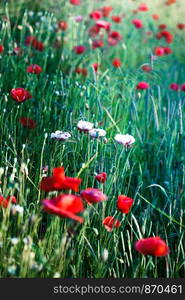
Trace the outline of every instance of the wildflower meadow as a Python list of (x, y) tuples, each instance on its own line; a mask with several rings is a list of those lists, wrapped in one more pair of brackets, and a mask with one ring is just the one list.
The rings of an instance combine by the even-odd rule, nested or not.
[(70, 0), (14, 1), (0, 1), (0, 189), (0, 278), (181, 278), (185, 277), (185, 126), (184, 120), (185, 104), (185, 13), (184, 0), (111, 0)]

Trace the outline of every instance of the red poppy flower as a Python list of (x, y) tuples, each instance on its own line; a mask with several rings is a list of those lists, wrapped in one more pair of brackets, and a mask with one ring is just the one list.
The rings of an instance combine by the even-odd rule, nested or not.
[(141, 67), (141, 68), (144, 72), (148, 73), (152, 71), (152, 67), (150, 65), (146, 64)]
[(67, 22), (62, 20), (63, 21), (59, 21), (58, 24), (58, 29), (64, 31), (66, 31), (68, 28), (68, 23)]
[(95, 20), (98, 20), (102, 18), (102, 14), (101, 11), (97, 10), (92, 12), (91, 12), (89, 16), (91, 16), (89, 17)]
[(122, 19), (120, 16), (112, 16), (112, 18), (111, 18), (113, 22), (117, 23), (121, 23)]
[(178, 25), (177, 23), (177, 28), (181, 30), (183, 30), (185, 28), (185, 24), (179, 23)]
[(159, 15), (157, 14), (153, 14), (152, 17), (154, 20), (158, 20), (159, 19)]
[(99, 64), (98, 63), (94, 63), (92, 66), (95, 72), (98, 72)]
[(96, 23), (96, 25), (97, 27), (105, 29), (107, 31), (109, 31), (111, 26), (112, 25), (108, 22), (104, 20), (98, 20)]
[(165, 24), (161, 24), (157, 27), (162, 30), (163, 30), (167, 28), (167, 25)]
[(178, 84), (174, 83), (170, 84), (170, 89), (176, 91), (178, 91), (180, 88)]
[(116, 58), (112, 61), (112, 65), (117, 68), (119, 68), (121, 65), (121, 61), (117, 58)]
[(138, 10), (144, 12), (149, 10), (148, 6), (144, 3), (141, 3), (138, 8)]
[(106, 200), (107, 200), (107, 196), (100, 191), (99, 189), (93, 188), (88, 188), (84, 190), (80, 192), (80, 194), (83, 199), (89, 204), (96, 203)]
[(154, 54), (157, 56), (163, 56), (165, 54), (164, 49), (163, 47), (156, 47), (154, 51)]
[(182, 84), (181, 87), (181, 91), (185, 92), (185, 84)]
[(25, 117), (21, 117), (19, 120), (22, 126), (30, 129), (34, 129), (36, 126), (36, 122), (33, 120), (29, 118)]
[(149, 89), (150, 86), (149, 85), (147, 82), (141, 82), (137, 84), (136, 89), (141, 90)]
[(168, 31), (163, 30), (163, 31), (160, 32), (161, 36), (164, 37), (167, 43), (172, 43), (173, 41), (173, 35)]
[(167, 5), (171, 5), (176, 3), (176, 0), (167, 0), (165, 4)]
[(27, 100), (27, 99), (31, 99), (32, 97), (32, 95), (26, 90), (22, 88), (16, 88), (12, 89), (10, 93), (11, 97), (19, 103), (19, 102), (23, 102)]
[(92, 47), (93, 49), (100, 48), (104, 46), (104, 44), (103, 40), (93, 40), (92, 43)]
[(68, 194), (63, 194), (51, 199), (44, 199), (42, 202), (44, 211), (48, 212), (49, 213), (57, 215), (61, 217), (68, 218), (75, 220), (81, 223), (83, 223), (83, 218), (77, 215), (77, 213), (84, 211), (83, 201), (82, 200), (79, 196)]
[(99, 34), (100, 30), (101, 29), (97, 26), (95, 25), (89, 28), (89, 34), (91, 37), (95, 37)]
[(17, 200), (15, 196), (9, 196), (6, 198), (5, 198), (2, 196), (0, 196), (0, 206), (4, 207), (2, 208), (7, 208), (10, 202), (14, 204), (17, 203)]
[(101, 183), (105, 183), (106, 182), (107, 176), (106, 172), (104, 172), (97, 174), (95, 177), (96, 181), (97, 180)]
[(70, 190), (70, 189), (76, 192), (78, 191), (80, 185), (82, 180), (79, 178), (66, 177), (65, 175), (64, 168), (62, 167), (58, 167), (53, 169), (53, 176), (49, 177), (46, 177), (42, 178), (40, 185), (40, 189), (46, 192), (47, 192), (66, 189), (66, 190)]
[(37, 64), (33, 64), (27, 67), (27, 73), (38, 74), (40, 74), (42, 72), (42, 68), (38, 65)]
[(113, 9), (113, 7), (109, 6), (105, 6), (101, 8), (102, 13), (103, 17), (108, 17), (110, 13)]
[(85, 68), (83, 68), (81, 69), (81, 73), (83, 76), (87, 76), (88, 74), (88, 70)]
[(118, 198), (117, 204), (117, 208), (123, 213), (127, 213), (125, 214), (129, 213), (130, 210), (132, 206), (134, 201), (133, 199), (128, 197), (124, 195), (119, 195)]
[(171, 54), (172, 53), (172, 49), (168, 47), (163, 47), (164, 51), (164, 54), (167, 55)]
[(137, 29), (139, 29), (143, 27), (143, 24), (141, 20), (139, 19), (134, 19), (133, 18), (132, 23)]
[(86, 68), (83, 68), (77, 67), (75, 70), (76, 73), (79, 74), (84, 75), (82, 76), (87, 76), (88, 74), (88, 72)]
[(166, 244), (164, 240), (163, 240), (159, 237), (151, 237), (147, 238), (138, 240), (135, 244), (135, 247), (137, 251), (144, 255), (150, 255), (158, 257), (163, 256), (165, 256), (169, 254), (169, 248)]
[(73, 48), (75, 53), (79, 55), (80, 54), (84, 53), (86, 49), (86, 47), (82, 45), (77, 45), (79, 46), (76, 46)]
[(70, 3), (73, 5), (80, 5), (81, 3), (81, 1), (79, 0), (70, 0)]
[(0, 55), (4, 50), (4, 49), (3, 45), (0, 45)]
[(111, 216), (109, 216), (105, 218), (102, 224), (103, 224), (108, 232), (110, 232), (114, 229), (112, 228), (119, 228), (121, 225), (120, 221)]
[(119, 32), (115, 31), (113, 32), (111, 32), (108, 37), (108, 44), (112, 46), (118, 45), (117, 44), (122, 38), (121, 34)]

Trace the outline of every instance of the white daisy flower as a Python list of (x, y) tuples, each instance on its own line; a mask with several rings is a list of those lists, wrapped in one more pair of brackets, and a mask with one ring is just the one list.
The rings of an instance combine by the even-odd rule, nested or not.
[(126, 147), (128, 147), (132, 145), (135, 141), (135, 138), (132, 136), (128, 134), (125, 135), (121, 134), (116, 134), (116, 137), (115, 135), (114, 140), (120, 144), (121, 144)]
[(17, 213), (21, 215), (23, 215), (24, 209), (22, 206), (18, 205), (12, 205), (11, 210), (12, 214), (15, 215)]
[(107, 136), (106, 135), (106, 131), (102, 129), (98, 128), (96, 129), (94, 128), (89, 131), (89, 135), (94, 138), (99, 138)]
[(58, 130), (56, 131), (53, 133), (52, 132), (50, 137), (56, 139), (64, 141), (68, 140), (71, 136), (71, 134), (67, 132), (63, 132)]
[(88, 132), (93, 129), (94, 125), (93, 123), (86, 121), (80, 120), (77, 125), (77, 128), (81, 131)]

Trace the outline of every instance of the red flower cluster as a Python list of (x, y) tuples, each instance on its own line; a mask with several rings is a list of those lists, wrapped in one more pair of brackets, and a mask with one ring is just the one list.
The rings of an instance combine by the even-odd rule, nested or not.
[(154, 51), (154, 53), (157, 57), (158, 56), (168, 55), (172, 53), (172, 49), (168, 47), (156, 47)]
[(88, 72), (86, 68), (83, 68), (77, 67), (75, 70), (76, 73), (79, 74), (84, 75), (82, 76), (87, 76), (88, 74)]
[(44, 49), (44, 44), (40, 41), (37, 40), (35, 36), (29, 36), (27, 37), (25, 42), (26, 46), (30, 46), (39, 51), (43, 51)]
[(16, 204), (17, 202), (17, 200), (15, 196), (9, 196), (6, 198), (5, 198), (2, 196), (0, 196), (0, 206), (4, 207), (2, 208), (7, 208), (10, 203)]
[(166, 43), (172, 43), (173, 41), (173, 35), (168, 31), (163, 30), (161, 31), (156, 34), (156, 38), (159, 39), (160, 39), (164, 38), (166, 41)]
[(185, 92), (185, 84), (179, 85), (177, 83), (173, 83), (171, 84), (170, 85), (170, 89), (175, 91), (179, 91), (180, 90), (184, 92)]
[(26, 70), (27, 70), (27, 73), (37, 74), (37, 75), (41, 73), (42, 72), (42, 68), (38, 65), (37, 64), (33, 64), (29, 66), (28, 66)]

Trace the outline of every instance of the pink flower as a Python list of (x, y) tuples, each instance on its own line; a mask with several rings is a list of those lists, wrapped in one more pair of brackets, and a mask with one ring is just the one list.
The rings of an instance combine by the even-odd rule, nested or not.
[(76, 16), (75, 19), (75, 20), (77, 23), (82, 21), (83, 20), (83, 16), (79, 15), (80, 16)]

